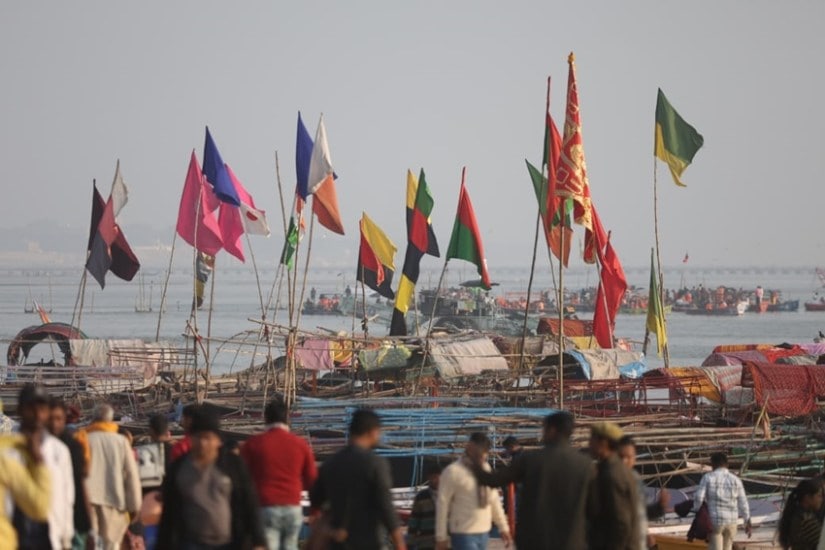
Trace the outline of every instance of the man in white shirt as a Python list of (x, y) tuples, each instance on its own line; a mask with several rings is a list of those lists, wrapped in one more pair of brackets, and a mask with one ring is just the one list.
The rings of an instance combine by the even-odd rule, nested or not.
[(704, 475), (694, 497), (694, 508), (698, 510), (703, 502), (707, 502), (709, 514), (713, 528), (709, 542), (709, 550), (731, 550), (737, 530), (737, 525), (739, 517), (743, 518), (746, 533), (750, 539), (752, 529), (749, 508), (746, 494), (741, 480), (728, 470), (727, 456), (723, 453), (714, 453), (711, 457), (711, 464), (713, 471)]
[(437, 550), (447, 550), (449, 541), (453, 550), (483, 550), (487, 548), (490, 531), (494, 522), (501, 534), (502, 539), (508, 547), (511, 540), (509, 528), (498, 491), (478, 484), (472, 470), (472, 464), (481, 462), (485, 470), (490, 471), (490, 467), (486, 460), (491, 446), (489, 438), (484, 433), (473, 433), (466, 446), (465, 455), (449, 466), (442, 472), (436, 504), (436, 530), (435, 534)]
[(48, 395), (42, 387), (27, 383), (21, 390), (18, 399), (18, 411), (20, 418), (20, 433), (27, 434), (38, 432), (43, 434), (40, 446), (43, 462), (50, 474), (52, 482), (48, 522), (43, 524), (26, 517), (19, 509), (15, 510), (13, 522), (18, 533), (19, 548), (22, 550), (43, 548), (45, 543), (54, 550), (71, 550), (74, 531), (74, 520), (73, 516), (75, 493), (71, 456), (67, 446), (44, 429), (50, 414)]

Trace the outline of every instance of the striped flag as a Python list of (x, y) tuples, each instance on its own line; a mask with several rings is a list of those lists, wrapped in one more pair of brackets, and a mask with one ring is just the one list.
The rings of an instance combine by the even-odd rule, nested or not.
[(397, 336), (407, 335), (405, 316), (412, 302), (420, 270), (420, 262), (425, 253), (439, 258), (440, 253), (437, 241), (432, 227), (430, 218), (434, 203), (425, 179), (425, 174), (422, 168), (418, 181), (412, 172), (408, 170), (407, 178), (406, 208), (408, 243), (401, 278), (398, 286), (390, 330), (390, 335)]

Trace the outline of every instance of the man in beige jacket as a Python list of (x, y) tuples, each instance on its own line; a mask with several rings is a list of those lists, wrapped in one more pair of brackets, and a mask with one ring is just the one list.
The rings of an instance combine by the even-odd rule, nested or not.
[(85, 430), (91, 459), (87, 481), (88, 498), (92, 509), (92, 528), (102, 545), (103, 550), (120, 550), (122, 541), (132, 519), (136, 517), (141, 505), (141, 488), (138, 470), (133, 451), (126, 438), (118, 433), (118, 425), (113, 422), (114, 412), (110, 405), (102, 405), (96, 410), (95, 421)]
[(486, 461), (491, 445), (488, 437), (482, 433), (473, 433), (470, 437), (463, 456), (444, 470), (441, 477), (436, 505), (436, 550), (446, 550), (450, 542), (453, 550), (486, 550), (493, 522), (498, 527), (503, 541), (509, 547), (511, 539), (508, 524), (498, 491), (479, 485), (472, 471), (472, 465), (481, 460), (486, 470), (491, 469)]

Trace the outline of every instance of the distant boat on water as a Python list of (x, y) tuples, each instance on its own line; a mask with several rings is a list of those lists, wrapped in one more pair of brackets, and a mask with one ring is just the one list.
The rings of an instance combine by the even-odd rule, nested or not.
[[(804, 304), (805, 310), (809, 312), (825, 312), (825, 296), (821, 297), (820, 298), (819, 291), (814, 292), (813, 300)], [(820, 268), (816, 268), (815, 272), (821, 284), (821, 288), (825, 288), (825, 269)]]

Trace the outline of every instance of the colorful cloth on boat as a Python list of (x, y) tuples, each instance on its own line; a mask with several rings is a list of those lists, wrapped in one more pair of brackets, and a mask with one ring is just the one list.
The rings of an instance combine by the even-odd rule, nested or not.
[(302, 368), (309, 370), (320, 371), (331, 371), (334, 366), (332, 353), (329, 340), (321, 339), (305, 339), (297, 344), (295, 348), (295, 355)]

